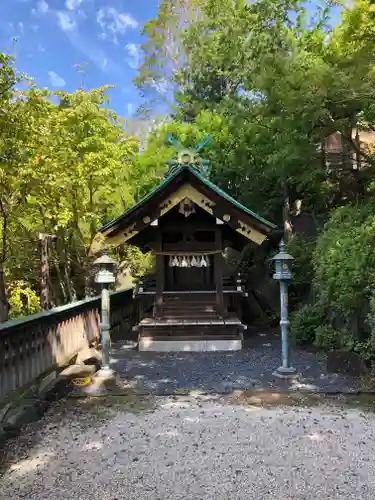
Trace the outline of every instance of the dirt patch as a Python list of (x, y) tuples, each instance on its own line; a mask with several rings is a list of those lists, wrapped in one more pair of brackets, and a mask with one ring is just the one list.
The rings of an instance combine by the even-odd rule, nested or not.
[(355, 394), (329, 395), (322, 393), (307, 393), (301, 392), (297, 393), (264, 391), (255, 392), (245, 391), (236, 391), (224, 399), (232, 404), (243, 405), (250, 405), (264, 407), (284, 406), (291, 407), (301, 407), (334, 406), (341, 409), (348, 409), (353, 408), (362, 410), (371, 413), (375, 412), (375, 394)]
[(56, 423), (62, 419), (68, 419), (73, 417), (84, 426), (87, 421), (91, 426), (94, 419), (99, 425), (113, 414), (119, 411), (132, 413), (135, 414), (152, 411), (155, 406), (155, 398), (150, 395), (141, 395), (137, 394), (132, 390), (128, 390), (119, 395), (114, 395), (110, 394), (91, 396), (71, 396), (54, 405), (49, 414), (48, 418), (56, 422)]

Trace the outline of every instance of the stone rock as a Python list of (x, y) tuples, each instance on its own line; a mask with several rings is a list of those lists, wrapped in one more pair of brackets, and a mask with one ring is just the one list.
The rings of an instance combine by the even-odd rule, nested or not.
[(327, 357), (326, 362), (327, 371), (335, 373), (347, 374), (355, 376), (359, 376), (364, 374), (368, 372), (368, 370), (365, 363), (358, 353), (351, 352), (347, 351), (337, 350), (328, 353)]
[(56, 381), (57, 374), (56, 370), (54, 370), (46, 376), (39, 382), (38, 387), (38, 393), (41, 395), (47, 392), (48, 392), (49, 388), (53, 386)]
[(88, 365), (93, 365), (100, 366), (102, 357), (100, 351), (94, 348), (86, 348), (79, 352), (76, 359), (75, 364), (79, 365), (83, 364)]
[(9, 403), (8, 404), (1, 408), (0, 411), (0, 424), (3, 421), (10, 410), (13, 404)]
[(42, 411), (39, 401), (35, 399), (24, 402), (10, 409), (7, 413), (2, 424), (3, 429), (7, 432), (19, 430), (23, 426), (39, 419), (41, 415)]
[(70, 379), (77, 378), (82, 378), (87, 377), (94, 374), (96, 371), (96, 367), (93, 365), (78, 364), (74, 364), (69, 366), (63, 370), (60, 374), (60, 378), (66, 378)]

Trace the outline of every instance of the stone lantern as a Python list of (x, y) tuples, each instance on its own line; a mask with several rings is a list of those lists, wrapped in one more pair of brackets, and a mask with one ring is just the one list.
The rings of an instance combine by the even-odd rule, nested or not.
[(279, 245), (279, 253), (272, 258), (275, 264), (275, 271), (273, 278), (280, 282), (280, 310), (281, 344), (282, 364), (274, 373), (274, 375), (283, 378), (288, 378), (293, 377), (296, 373), (296, 369), (290, 366), (289, 352), (288, 331), (289, 322), (288, 317), (288, 284), (292, 278), (292, 274), (289, 265), (295, 260), (292, 256), (285, 252), (285, 245), (282, 239)]
[(113, 372), (110, 367), (110, 310), (109, 289), (109, 285), (115, 283), (115, 277), (114, 270), (117, 262), (109, 256), (106, 248), (100, 258), (95, 260), (93, 264), (98, 270), (95, 276), (95, 282), (101, 285), (101, 322), (100, 327), (101, 333), (102, 355), (102, 367), (98, 374), (100, 376), (111, 376)]

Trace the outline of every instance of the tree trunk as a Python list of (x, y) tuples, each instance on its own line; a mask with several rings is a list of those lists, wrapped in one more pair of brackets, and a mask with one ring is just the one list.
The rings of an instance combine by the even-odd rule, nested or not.
[(5, 282), (5, 278), (4, 267), (3, 262), (0, 262), (0, 323), (3, 322), (7, 321), (9, 316), (9, 304), (7, 298)]
[(48, 310), (50, 307), (50, 298), (49, 275), (49, 270), (48, 241), (48, 235), (41, 232), (39, 236), (40, 246), (40, 305), (42, 310)]
[(88, 186), (89, 190), (89, 200), (90, 222), (90, 233), (91, 241), (93, 240), (96, 234), (96, 227), (95, 222), (93, 218), (94, 208), (94, 193), (92, 175), (90, 175), (89, 184)]
[(289, 193), (287, 184), (286, 180), (284, 180), (283, 185), (284, 204), (283, 205), (283, 218), (284, 234), (284, 238), (285, 242), (289, 241), (292, 235), (292, 225), (290, 217), (290, 204)]
[(67, 303), (67, 294), (65, 289), (65, 285), (63, 281), (63, 278), (61, 274), (59, 257), (57, 251), (55, 254), (55, 259), (54, 257), (53, 262), (56, 274), (60, 289), (62, 298), (62, 302), (63, 304)]
[(65, 247), (65, 253), (64, 272), (66, 287), (68, 295), (69, 302), (72, 302), (76, 300), (76, 293), (74, 284), (71, 278), (71, 261), (69, 253)]
[(3, 204), (0, 198), (0, 204), (1, 222), (0, 226), (1, 230), (0, 251), (0, 322), (4, 322), (8, 320), (9, 314), (9, 304), (7, 298), (4, 264), (6, 260), (7, 256), (7, 247), (8, 225), (8, 217)]

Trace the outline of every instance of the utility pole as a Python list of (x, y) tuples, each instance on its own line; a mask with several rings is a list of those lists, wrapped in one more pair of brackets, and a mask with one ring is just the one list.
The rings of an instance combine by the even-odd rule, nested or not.
[(43, 233), (39, 233), (40, 249), (40, 304), (42, 310), (48, 310), (51, 305), (50, 293), (49, 280), (49, 245), (51, 241), (56, 241), (57, 237), (55, 235), (51, 235)]

